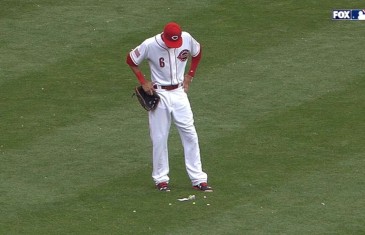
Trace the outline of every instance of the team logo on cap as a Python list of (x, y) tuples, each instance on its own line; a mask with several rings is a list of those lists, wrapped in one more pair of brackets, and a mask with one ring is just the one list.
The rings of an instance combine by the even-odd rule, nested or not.
[(187, 60), (188, 58), (189, 52), (186, 48), (185, 50), (181, 51), (178, 56), (177, 58), (181, 61), (183, 62)]
[(175, 41), (179, 39), (179, 36), (175, 36), (177, 35), (171, 37), (171, 39)]

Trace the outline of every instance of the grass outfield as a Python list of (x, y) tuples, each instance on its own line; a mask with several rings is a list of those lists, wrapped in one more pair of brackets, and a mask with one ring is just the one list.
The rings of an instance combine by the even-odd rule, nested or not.
[[(207, 0), (167, 1), (68, 0), (62, 1), (40, 0), (0, 0), (0, 234), (277, 234), (365, 234), (365, 228), (365, 144), (365, 84), (364, 21), (331, 21), (332, 9), (357, 9), (365, 7), (358, 1), (307, 0), (303, 1), (276, 0), (240, 1)], [(215, 191), (209, 194), (193, 191), (184, 168), (182, 149), (176, 129), (172, 127), (170, 141), (171, 193), (163, 193), (155, 191), (151, 177), (151, 152), (146, 113), (131, 95), (137, 80), (124, 62), (126, 54), (145, 39), (161, 31), (167, 21), (177, 21), (204, 46), (203, 58), (189, 93), (200, 141), (204, 168)], [(196, 201), (180, 202), (176, 199), (196, 194)]]

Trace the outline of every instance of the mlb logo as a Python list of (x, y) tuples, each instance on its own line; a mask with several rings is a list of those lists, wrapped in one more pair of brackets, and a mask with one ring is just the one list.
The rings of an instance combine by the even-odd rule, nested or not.
[(352, 10), (352, 20), (365, 20), (365, 10)]
[(333, 10), (332, 15), (332, 19), (335, 20), (351, 20), (352, 18), (352, 10)]

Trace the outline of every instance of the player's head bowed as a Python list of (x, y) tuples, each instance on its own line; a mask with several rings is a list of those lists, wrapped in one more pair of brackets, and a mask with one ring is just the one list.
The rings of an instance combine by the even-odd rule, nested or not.
[(162, 37), (167, 47), (172, 48), (177, 48), (181, 47), (182, 43), (182, 39), (181, 35), (182, 31), (180, 26), (176, 23), (175, 22), (171, 22), (165, 25)]

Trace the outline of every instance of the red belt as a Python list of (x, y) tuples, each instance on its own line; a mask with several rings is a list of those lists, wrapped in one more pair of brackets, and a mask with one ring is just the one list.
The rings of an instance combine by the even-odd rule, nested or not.
[(181, 86), (179, 85), (181, 84), (177, 84), (175, 85), (170, 85), (166, 86), (154, 85), (153, 87), (156, 89), (172, 90), (176, 89)]

